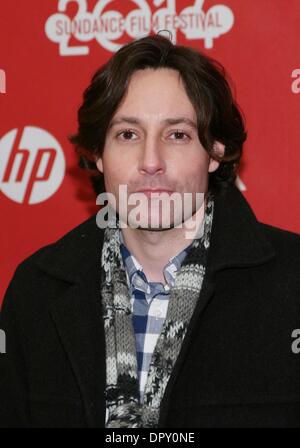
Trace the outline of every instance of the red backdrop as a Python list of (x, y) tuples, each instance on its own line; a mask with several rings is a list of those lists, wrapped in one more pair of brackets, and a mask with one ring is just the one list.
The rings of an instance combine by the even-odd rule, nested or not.
[(170, 29), (176, 42), (203, 50), (223, 63), (234, 81), (237, 99), (245, 113), (249, 137), (246, 145), (238, 185), (261, 221), (300, 233), (300, 219), (299, 200), (300, 188), (299, 165), (300, 58), (298, 49), (300, 14), (300, 0), (168, 0), (71, 0), (1, 1), (0, 12), (0, 200), (1, 225), (0, 242), (0, 301), (18, 263), (41, 246), (52, 242), (96, 211), (95, 198), (86, 176), (77, 166), (73, 149), (66, 137), (76, 129), (76, 114), (83, 92), (95, 70), (113, 54), (119, 46), (139, 36), (156, 32), (160, 29)]

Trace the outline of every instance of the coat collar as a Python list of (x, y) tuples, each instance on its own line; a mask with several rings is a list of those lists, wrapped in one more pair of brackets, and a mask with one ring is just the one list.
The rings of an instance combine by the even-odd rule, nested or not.
[(259, 265), (272, 259), (275, 255), (275, 250), (271, 243), (267, 239), (263, 230), (263, 225), (257, 219), (249, 204), (243, 195), (236, 186), (229, 188), (225, 194), (216, 198), (211, 238), (211, 244), (208, 263), (211, 271), (214, 273), (222, 269), (230, 267), (243, 267)]
[[(275, 252), (271, 244), (266, 238), (259, 223), (247, 201), (237, 187), (229, 187), (223, 195), (216, 198), (211, 238), (211, 247), (209, 253), (209, 265), (212, 273), (227, 267), (249, 266), (261, 264), (269, 260), (275, 256)], [(43, 249), (36, 261), (39, 267), (50, 275), (72, 283), (77, 282), (79, 278), (83, 278), (94, 265), (100, 266), (104, 231), (96, 226), (96, 214), (71, 231), (57, 242)]]

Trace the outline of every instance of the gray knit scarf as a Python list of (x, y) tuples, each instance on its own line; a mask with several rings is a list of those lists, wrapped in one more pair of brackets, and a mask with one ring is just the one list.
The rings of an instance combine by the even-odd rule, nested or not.
[(200, 294), (205, 273), (207, 252), (209, 248), (214, 204), (212, 197), (208, 196), (204, 219), (204, 229), (202, 237), (194, 240), (192, 249), (188, 253), (175, 277), (175, 283), (170, 292), (169, 303), (166, 318), (152, 357), (145, 390), (143, 403), (140, 402), (139, 393), (135, 339), (132, 321), (131, 305), (125, 269), (119, 247), (119, 224), (115, 220), (114, 227), (108, 225), (105, 229), (101, 263), (101, 290), (105, 333), (106, 349), (106, 428), (132, 428), (154, 428), (158, 426), (160, 405), (163, 396), (174, 365), (177, 358), (191, 318)]

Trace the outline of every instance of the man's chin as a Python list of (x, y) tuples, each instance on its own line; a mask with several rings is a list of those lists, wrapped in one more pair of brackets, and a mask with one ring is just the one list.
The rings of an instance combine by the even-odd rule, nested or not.
[(166, 231), (171, 229), (174, 228), (174, 225), (162, 226), (164, 225), (157, 226), (147, 225), (141, 225), (135, 224), (137, 225), (129, 225), (129, 227), (134, 228), (140, 230), (150, 231), (153, 232), (162, 231)]
[(173, 228), (174, 228), (174, 222), (171, 221), (166, 223), (162, 222), (150, 222), (152, 221), (146, 222), (134, 221), (130, 221), (126, 223), (128, 227), (137, 229), (153, 231), (158, 231), (169, 230)]
[(128, 227), (136, 229), (154, 231), (165, 231), (170, 230), (176, 228), (185, 228), (185, 221), (180, 218), (174, 219), (167, 220), (169, 219), (164, 220), (160, 219), (146, 220), (126, 220), (126, 225), (124, 220), (122, 220), (123, 227)]

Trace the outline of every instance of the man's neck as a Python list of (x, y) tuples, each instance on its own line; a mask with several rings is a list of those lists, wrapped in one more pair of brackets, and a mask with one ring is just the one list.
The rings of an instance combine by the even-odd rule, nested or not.
[[(125, 245), (131, 253), (143, 267), (143, 269), (148, 281), (165, 283), (163, 270), (169, 259), (175, 256), (192, 243), (192, 242), (202, 225), (206, 206), (206, 200), (202, 206), (190, 219), (186, 221), (182, 228), (173, 228), (165, 230), (157, 230), (153, 231), (145, 229), (139, 229), (128, 227), (122, 229), (122, 233)], [(193, 221), (198, 225), (192, 226)]]

